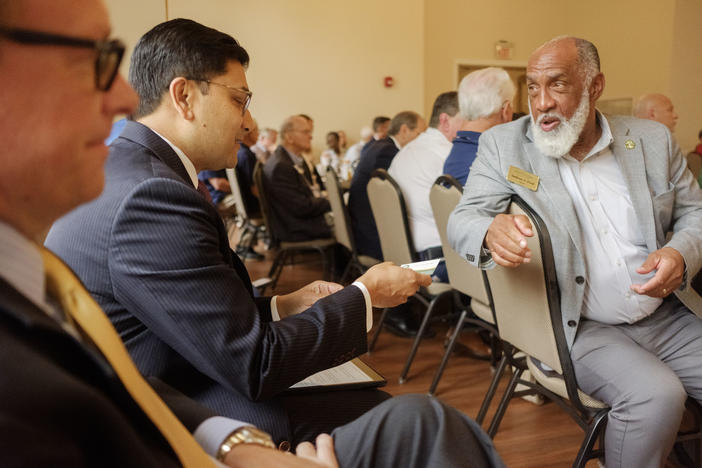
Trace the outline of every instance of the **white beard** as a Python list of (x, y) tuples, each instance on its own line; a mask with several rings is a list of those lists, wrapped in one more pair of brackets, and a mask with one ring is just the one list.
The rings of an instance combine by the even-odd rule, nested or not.
[[(568, 154), (579, 138), (585, 126), (589, 112), (589, 96), (588, 87), (584, 88), (579, 105), (571, 118), (567, 119), (558, 112), (551, 112), (547, 114), (542, 114), (535, 123), (529, 102), (529, 111), (532, 116), (531, 123), (533, 137), (536, 147), (544, 154), (555, 159), (559, 159)], [(539, 124), (546, 118), (556, 118), (560, 120), (560, 124), (554, 129), (547, 132), (542, 130)]]

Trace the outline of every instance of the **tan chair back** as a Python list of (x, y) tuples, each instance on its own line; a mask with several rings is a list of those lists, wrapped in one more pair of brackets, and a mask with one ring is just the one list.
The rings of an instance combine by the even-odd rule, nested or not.
[(249, 219), (244, 202), (235, 168), (227, 168), (226, 173), (230, 186), (232, 195), (237, 209), (237, 213), (245, 220)]
[(491, 301), (485, 285), (485, 281), (481, 270), (471, 265), (450, 246), (447, 235), (447, 223), (451, 213), (460, 200), (462, 193), (462, 188), (459, 182), (453, 177), (449, 175), (443, 175), (438, 178), (430, 190), (430, 202), (435, 220), (439, 233), (450, 285), (455, 289), (472, 298), (471, 307), (478, 317), (494, 325), (495, 321), (490, 305)]
[(277, 236), (277, 232), (273, 223), (273, 218), (269, 201), (265, 187), (265, 183), (263, 173), (263, 165), (259, 162), (257, 162), (254, 169), (253, 175), (254, 183), (257, 189), (260, 208), (263, 219), (271, 238), (272, 246), (277, 246), (279, 243), (279, 237)]
[[(553, 264), (550, 239), (543, 223), (539, 217), (519, 199), (513, 200), (509, 209), (509, 214), (526, 214), (534, 227), (535, 235), (527, 239), (531, 255), (531, 261), (516, 268), (495, 267), (486, 271), (493, 302), (500, 338), (527, 354), (546, 364), (562, 375), (563, 370), (556, 333), (564, 334), (560, 319), (560, 303), (555, 275), (555, 268), (550, 268), (553, 278), (547, 279), (545, 275), (544, 260)], [(567, 348), (564, 335), (562, 336), (561, 345)], [(554, 325), (553, 316), (559, 317), (559, 322)], [(547, 281), (552, 281), (550, 291), (547, 287)]]
[(348, 211), (343, 199), (341, 188), (336, 174), (332, 167), (328, 167), (325, 184), (334, 219), (334, 233), (336, 240), (351, 252), (355, 252), (355, 247), (352, 238)]
[(379, 235), (382, 253), (385, 261), (391, 261), (398, 265), (414, 262), (417, 257), (412, 242), (408, 222), (406, 206), (401, 190), (397, 184), (384, 169), (375, 169), (367, 186), (367, 192)]

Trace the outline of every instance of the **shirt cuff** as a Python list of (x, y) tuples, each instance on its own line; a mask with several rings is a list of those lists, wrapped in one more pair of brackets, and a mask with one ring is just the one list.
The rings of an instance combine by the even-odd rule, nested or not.
[(197, 428), (192, 435), (205, 452), (214, 458), (225, 439), (236, 430), (242, 427), (251, 426), (251, 424), (219, 416), (214, 416), (203, 421)]
[(277, 295), (272, 297), (270, 304), (271, 314), (271, 320), (275, 322), (280, 320), (280, 316), (277, 309)]
[(372, 305), (370, 295), (367, 289), (363, 283), (359, 281), (355, 281), (352, 285), (359, 288), (363, 294), (365, 300), (366, 310), (366, 331), (369, 332), (373, 325), (373, 320)]

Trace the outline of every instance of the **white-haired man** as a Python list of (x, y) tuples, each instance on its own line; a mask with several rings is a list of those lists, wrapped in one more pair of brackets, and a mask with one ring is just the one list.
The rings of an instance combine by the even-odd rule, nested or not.
[(346, 152), (344, 156), (344, 160), (351, 168), (355, 168), (360, 158), (361, 152), (364, 146), (373, 139), (373, 130), (368, 126), (363, 126), (360, 131), (360, 140), (349, 148)]
[[(527, 83), (531, 116), (489, 130), (481, 135), (478, 155), (470, 171), (463, 198), (449, 220), (448, 233), (453, 247), (473, 264), (486, 268), (496, 263), (504, 267), (518, 267), (532, 258), (525, 239), (535, 233), (526, 217), (503, 214), (513, 195), (519, 195), (539, 214), (548, 228), (555, 256), (565, 335), (580, 389), (610, 406), (605, 437), (606, 467), (661, 467), (675, 440), (687, 396), (702, 400), (702, 320), (692, 312), (702, 312), (702, 302), (690, 289), (686, 278), (692, 278), (702, 264), (702, 193), (687, 168), (677, 144), (665, 126), (629, 117), (604, 116), (594, 108), (606, 85), (595, 46), (586, 40), (562, 36), (546, 43), (532, 54), (527, 65)], [(511, 166), (539, 177), (535, 185), (525, 184), (507, 174)]]
[(472, 72), (464, 77), (459, 85), (458, 96), (460, 115), (463, 119), (463, 123), (453, 140), (453, 146), (443, 166), (443, 173), (453, 176), (464, 186), (478, 149), (478, 142), (481, 133), (496, 125), (511, 121), (513, 116), (512, 101), (516, 92), (515, 87), (506, 71), (500, 68), (490, 67)]
[[(426, 260), (443, 257), (440, 237), (429, 200), (429, 192), (436, 178), (442, 175), (443, 164), (451, 149), (451, 143), (463, 121), (459, 114), (457, 92), (451, 91), (439, 94), (435, 100), (428, 128), (415, 139), (402, 148), (393, 159), (388, 171), (398, 184), (403, 194), (406, 203), (413, 244), (421, 260)], [(434, 273), (435, 280), (447, 283), (448, 277), (445, 265), (441, 263)]]
[(642, 96), (637, 99), (634, 105), (633, 114), (636, 117), (655, 121), (667, 126), (673, 133), (679, 116), (675, 112), (673, 103), (668, 97), (662, 94), (653, 93), (655, 94), (647, 94)]

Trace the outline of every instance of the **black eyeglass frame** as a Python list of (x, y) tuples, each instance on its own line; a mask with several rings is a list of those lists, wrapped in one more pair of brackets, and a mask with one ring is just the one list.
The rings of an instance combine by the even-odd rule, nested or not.
[(16, 43), (32, 45), (51, 45), (72, 47), (92, 49), (96, 51), (95, 70), (95, 80), (96, 88), (101, 91), (108, 91), (112, 85), (117, 74), (126, 48), (123, 42), (118, 39), (104, 40), (95, 40), (75, 37), (11, 27), (0, 26), (0, 36)]

